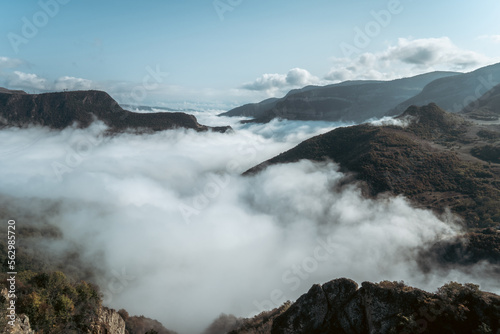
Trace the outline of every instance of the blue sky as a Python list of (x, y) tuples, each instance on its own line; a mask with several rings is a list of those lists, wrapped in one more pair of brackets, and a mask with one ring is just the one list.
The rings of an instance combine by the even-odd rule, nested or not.
[[(327, 84), (350, 79), (389, 79), (436, 70), (469, 71), (487, 64), (499, 62), (500, 30), (498, 19), (500, 4), (497, 0), (485, 0), (473, 2), (414, 0), (353, 1), (315, 0), (306, 1), (282, 0), (210, 0), (198, 1), (168, 0), (122, 1), (86, 0), (1, 1), (0, 10), (0, 85), (36, 92), (70, 89), (104, 89), (122, 103), (169, 105), (185, 101), (200, 103), (208, 102), (222, 107), (257, 101), (270, 96), (281, 96), (291, 89), (310, 84)], [(35, 32), (25, 26), (33, 24)]]

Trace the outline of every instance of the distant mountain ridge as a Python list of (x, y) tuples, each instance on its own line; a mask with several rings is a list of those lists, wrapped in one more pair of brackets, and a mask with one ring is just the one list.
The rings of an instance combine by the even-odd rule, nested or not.
[(182, 128), (193, 129), (197, 131), (208, 131), (227, 132), (231, 127), (209, 127), (198, 123), (195, 116), (180, 112), (135, 113), (122, 109), (113, 98), (103, 91), (76, 91), (36, 94), (26, 94), (25, 92), (2, 89), (0, 93), (0, 126), (12, 126), (23, 127), (31, 125), (39, 125), (57, 129), (62, 129), (76, 123), (83, 128), (88, 127), (94, 120), (101, 120), (115, 132), (130, 129), (142, 131), (159, 131), (176, 128)]
[(348, 121), (361, 122), (371, 118), (379, 118), (386, 114), (388, 110), (411, 97), (417, 95), (428, 84), (436, 79), (455, 76), (461, 74), (456, 72), (433, 72), (412, 77), (388, 81), (351, 81), (325, 86), (308, 86), (301, 89), (291, 91), (284, 97), (280, 99), (268, 99), (256, 104), (248, 104), (231, 110), (220, 115), (227, 116), (241, 116), (254, 117), (256, 122), (267, 122), (274, 118), (302, 120)]
[(460, 113), (464, 115), (473, 119), (487, 121), (496, 121), (500, 119), (500, 84), (499, 84), (475, 101), (466, 106)]
[(421, 93), (401, 103), (387, 113), (388, 116), (398, 115), (412, 105), (422, 106), (431, 103), (435, 103), (445, 110), (449, 112), (457, 113), (479, 98), (500, 83), (500, 63), (478, 69), (472, 72), (466, 73), (451, 77), (446, 77), (438, 79), (425, 86)]
[(189, 109), (181, 108), (176, 108), (164, 107), (154, 106), (138, 105), (124, 104), (120, 104), (121, 107), (128, 109), (135, 109), (147, 111), (155, 111), (155, 109), (171, 112), (179, 111), (182, 112), (195, 112), (198, 110), (187, 108)]

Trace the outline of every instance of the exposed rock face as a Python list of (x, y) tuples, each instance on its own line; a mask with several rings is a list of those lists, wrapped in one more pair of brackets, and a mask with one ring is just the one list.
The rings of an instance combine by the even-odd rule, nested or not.
[[(275, 320), (273, 326), (274, 330), (273, 333), (315, 333), (322, 328), (327, 320), (333, 318), (330, 309), (336, 309), (340, 310), (357, 290), (357, 285), (355, 282), (345, 279), (337, 280), (332, 284), (315, 285), (310, 289), (308, 293), (302, 296), (281, 316)], [(356, 308), (358, 304), (348, 305), (352, 308)]]
[(112, 309), (106, 307), (102, 307), (94, 326), (90, 332), (90, 333), (95, 334), (125, 334), (126, 327), (125, 322), (118, 312)]
[(16, 91), (10, 91), (4, 92), (0, 91), (0, 126), (14, 126), (23, 127), (31, 125), (40, 125), (60, 129), (70, 126), (74, 123), (83, 128), (87, 127), (95, 120), (101, 120), (113, 131), (121, 131), (128, 129), (151, 131), (158, 131), (181, 127), (201, 131), (211, 130), (221, 132), (227, 131), (231, 127), (220, 127), (212, 128), (199, 124), (194, 116), (179, 112), (174, 113), (166, 112), (141, 114), (122, 109), (115, 100), (106, 93), (101, 91), (82, 91), (36, 94), (17, 93)]
[(270, 311), (263, 312), (250, 319), (234, 319), (233, 330), (229, 331), (220, 331), (221, 326), (216, 323), (221, 320), (228, 320), (226, 315), (226, 319), (222, 318), (217, 319), (203, 334), (226, 334), (224, 333), (233, 334), (270, 334), (274, 320), (286, 311), (290, 306), (290, 302), (287, 302), (280, 307)]
[(420, 93), (427, 84), (439, 78), (454, 76), (460, 74), (455, 72), (433, 72), (418, 76), (390, 81), (351, 81), (325, 86), (308, 86), (301, 89), (291, 91), (284, 97), (280, 99), (268, 99), (256, 104), (250, 104), (239, 107), (222, 114), (226, 116), (248, 116), (255, 117), (257, 122), (267, 122), (274, 118), (298, 120), (354, 121), (359, 122), (376, 117), (382, 117), (386, 112), (402, 102)]
[[(10, 319), (6, 319), (7, 313), (4, 314), (4, 309), (0, 313), (4, 319), (0, 319), (1, 323), (0, 327), (3, 325), (6, 327), (2, 329), (0, 328), (0, 334), (36, 334), (31, 328), (29, 318), (27, 315), (23, 314), (16, 315), (16, 320), (15, 318), (14, 327), (6, 323)], [(2, 305), (5, 309), (8, 304), (7, 304), (9, 300), (8, 295), (8, 291), (6, 288), (2, 288), (0, 292), (0, 298), (2, 301)]]
[(120, 309), (118, 312), (120, 316), (124, 319), (126, 328), (126, 334), (134, 334), (145, 333), (149, 331), (154, 331), (158, 334), (177, 334), (176, 332), (166, 329), (159, 321), (141, 316), (130, 316), (126, 310)]
[(35, 331), (32, 330), (30, 324), (28, 315), (22, 314), (18, 316), (17, 315), (14, 326), (7, 325), (7, 326), (4, 331), (0, 332), (3, 334), (35, 334)]
[(500, 332), (500, 296), (480, 292), (476, 286), (469, 285), (463, 286), (455, 283), (442, 287), (437, 294), (430, 293), (393, 282), (383, 282), (379, 284), (364, 282), (360, 289), (354, 281), (343, 278), (326, 283), (322, 286), (316, 285), (311, 288), (308, 293), (302, 296), (285, 312), (274, 320), (271, 334), (290, 334), (365, 333), (369, 334), (376, 333), (494, 333)]

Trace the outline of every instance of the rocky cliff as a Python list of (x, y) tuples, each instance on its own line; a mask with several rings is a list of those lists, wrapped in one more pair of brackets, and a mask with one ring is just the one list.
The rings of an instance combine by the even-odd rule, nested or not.
[(122, 109), (114, 99), (106, 93), (101, 91), (79, 91), (37, 94), (28, 94), (17, 91), (10, 91), (3, 89), (0, 93), (0, 127), (10, 126), (25, 127), (31, 125), (39, 125), (57, 129), (61, 129), (75, 124), (83, 128), (87, 127), (95, 120), (103, 121), (113, 132), (129, 129), (144, 131), (158, 131), (176, 128), (186, 128), (201, 131), (211, 130), (221, 132), (227, 131), (231, 127), (217, 127), (213, 128), (199, 124), (194, 116), (180, 112), (136, 113)]
[(106, 307), (102, 307), (99, 312), (96, 320), (90, 332), (90, 333), (95, 334), (107, 334), (111, 333), (116, 334), (126, 334), (126, 325), (124, 319), (114, 310)]
[(500, 333), (500, 296), (480, 291), (477, 286), (470, 284), (463, 285), (452, 282), (438, 289), (436, 293), (427, 292), (407, 286), (400, 282), (383, 282), (376, 284), (365, 281), (360, 288), (352, 279), (340, 278), (321, 285), (315, 285), (282, 313), (272, 320), (271, 331), (257, 331), (261, 324), (255, 324), (254, 329), (240, 327), (235, 329), (230, 333), (315, 334), (347, 334), (436, 333)]
[(6, 325), (4, 329), (0, 332), (2, 334), (35, 334), (35, 331), (32, 330), (30, 324), (28, 315), (22, 314), (17, 317), (15, 321), (14, 326)]

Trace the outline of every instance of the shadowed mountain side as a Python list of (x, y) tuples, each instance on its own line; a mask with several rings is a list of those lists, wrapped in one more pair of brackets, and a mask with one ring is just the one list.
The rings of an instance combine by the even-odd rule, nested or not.
[[(272, 323), (266, 327), (272, 327), (271, 331), (262, 329), (262, 316), (246, 320), (246, 324), (253, 322), (253, 327), (243, 326), (234, 329), (230, 334), (288, 334), (373, 333), (387, 334), (398, 333), (498, 333), (500, 329), (500, 296), (490, 293), (480, 291), (477, 285), (469, 284), (462, 285), (452, 282), (443, 286), (434, 294), (396, 282), (383, 281), (377, 284), (363, 281), (361, 288), (352, 280), (340, 278), (321, 285), (316, 284), (305, 294), (275, 317), (271, 319)], [(279, 310), (268, 312), (271, 316)]]
[(434, 81), (425, 86), (421, 93), (401, 103), (386, 114), (390, 116), (398, 115), (407, 109), (411, 105), (423, 106), (432, 102), (437, 104), (446, 111), (458, 113), (470, 103), (479, 98), (484, 94), (500, 83), (500, 63), (484, 67), (472, 72), (450, 77), (441, 78)]
[(28, 94), (24, 91), (20, 90), (11, 90), (1, 87), (0, 88), (0, 93), (7, 94)]
[(241, 116), (259, 118), (265, 116), (266, 112), (272, 109), (280, 99), (278, 98), (271, 98), (265, 100), (258, 103), (251, 103), (240, 106), (233, 109), (227, 112), (219, 114), (221, 116)]
[(128, 129), (151, 131), (158, 131), (182, 127), (199, 131), (211, 130), (221, 132), (227, 131), (231, 127), (220, 127), (212, 128), (199, 124), (194, 116), (183, 113), (152, 113), (144, 114), (131, 112), (123, 109), (107, 93), (100, 91), (80, 91), (37, 94), (33, 95), (29, 94), (15, 93), (10, 92), (0, 94), (0, 126), (12, 126), (23, 127), (31, 125), (39, 125), (61, 130), (76, 123), (83, 128), (88, 127), (94, 120), (101, 120), (113, 131), (122, 131)]
[(500, 85), (498, 85), (486, 93), (481, 97), (475, 101), (471, 103), (460, 112), (469, 118), (483, 121), (498, 121), (500, 117)]
[(455, 72), (433, 72), (418, 76), (390, 81), (352, 81), (320, 87), (316, 86), (309, 86), (302, 89), (290, 91), (286, 96), (280, 99), (269, 99), (256, 104), (250, 104), (233, 109), (220, 115), (229, 116), (247, 116), (256, 117), (255, 122), (267, 122), (274, 118), (302, 120), (350, 121), (359, 122), (364, 121), (370, 118), (379, 118), (396, 105), (417, 94), (429, 83), (439, 78), (454, 76), (460, 74)]
[(330, 159), (339, 164), (342, 171), (354, 173), (358, 179), (364, 182), (366, 195), (374, 196), (386, 192), (396, 195), (402, 194), (418, 206), (442, 212), (447, 207), (464, 218), (468, 227), (492, 227), (500, 224), (500, 165), (480, 160), (471, 155), (470, 148), (480, 146), (485, 142), (476, 134), (484, 128), (467, 122), (459, 116), (447, 113), (432, 103), (424, 107), (410, 107), (399, 119), (412, 122), (406, 127), (361, 125), (336, 129), (328, 133), (312, 138), (285, 152), (249, 170), (245, 174), (254, 174), (272, 164), (296, 162), (303, 159), (322, 161)]

